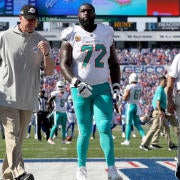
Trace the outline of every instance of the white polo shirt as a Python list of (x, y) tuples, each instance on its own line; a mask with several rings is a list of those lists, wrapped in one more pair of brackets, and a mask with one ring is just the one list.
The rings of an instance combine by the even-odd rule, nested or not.
[(177, 91), (178, 90), (180, 90), (180, 53), (176, 55), (170, 67), (168, 75), (174, 78), (176, 78)]

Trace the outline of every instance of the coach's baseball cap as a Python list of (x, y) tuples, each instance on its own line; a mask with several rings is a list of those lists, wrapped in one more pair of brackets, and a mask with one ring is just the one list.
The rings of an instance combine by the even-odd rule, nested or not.
[(21, 8), (20, 15), (24, 16), (25, 19), (37, 19), (39, 14), (38, 11), (38, 10), (35, 6), (31, 5), (25, 5)]

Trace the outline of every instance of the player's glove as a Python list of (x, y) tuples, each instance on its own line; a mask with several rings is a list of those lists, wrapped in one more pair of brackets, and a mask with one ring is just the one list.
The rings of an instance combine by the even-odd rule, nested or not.
[(120, 89), (119, 91), (120, 87), (120, 84), (118, 83), (114, 83), (113, 85), (112, 83), (113, 95), (113, 101), (116, 101), (118, 95), (119, 97), (120, 94)]
[(82, 97), (86, 98), (92, 95), (92, 87), (89, 85), (83, 82), (82, 82), (76, 78), (73, 78), (71, 82), (72, 85), (77, 88), (79, 93)]

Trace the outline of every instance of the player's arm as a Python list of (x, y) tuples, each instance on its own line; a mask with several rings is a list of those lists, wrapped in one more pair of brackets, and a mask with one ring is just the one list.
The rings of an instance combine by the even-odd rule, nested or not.
[(60, 64), (63, 76), (67, 79), (66, 80), (70, 82), (73, 86), (77, 88), (80, 95), (86, 98), (92, 95), (92, 87), (89, 85), (85, 83), (80, 81), (77, 77), (74, 76), (71, 70), (72, 60), (72, 47), (68, 41), (64, 40), (62, 43), (61, 47), (60, 56)]
[(120, 88), (120, 68), (116, 54), (114, 42), (110, 48), (110, 57), (108, 61), (109, 65), (110, 72), (110, 76), (113, 88), (113, 91), (121, 89)]
[(128, 100), (130, 95), (130, 89), (126, 89), (123, 96), (123, 100)]
[(71, 83), (74, 76), (73, 75), (71, 70), (72, 58), (72, 47), (68, 41), (64, 40), (63, 40), (61, 45), (60, 54), (60, 64), (63, 76), (67, 79), (66, 80), (70, 82)]
[(166, 86), (167, 90), (167, 103), (168, 101), (167, 106), (167, 111), (172, 114), (174, 114), (175, 106), (173, 98), (173, 92), (174, 88), (175, 78), (174, 78), (170, 76), (168, 76), (167, 81), (167, 88)]
[(121, 104), (119, 106), (118, 110), (121, 115), (122, 109), (122, 101)]

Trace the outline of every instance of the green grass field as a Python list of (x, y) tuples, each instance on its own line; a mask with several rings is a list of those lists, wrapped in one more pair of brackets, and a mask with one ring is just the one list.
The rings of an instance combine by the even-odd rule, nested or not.
[[(40, 142), (34, 139), (32, 134), (30, 140), (29, 138), (24, 140), (23, 151), (24, 158), (76, 158), (76, 146), (77, 128), (75, 131), (75, 137), (72, 141), (72, 143), (67, 145), (61, 143), (60, 135), (60, 131), (58, 136), (55, 140), (56, 145), (51, 145), (47, 143), (45, 139), (44, 139)], [(121, 131), (120, 126), (118, 126), (114, 129), (113, 130), (113, 134), (116, 138), (114, 139), (115, 153), (115, 157), (118, 158), (157, 158), (174, 158), (176, 155), (176, 151), (168, 151), (168, 147), (167, 142), (163, 136), (162, 138), (161, 136), (159, 144), (164, 148), (149, 151), (147, 152), (139, 149), (139, 144), (140, 146), (141, 139), (139, 135), (135, 129), (135, 132), (137, 136), (136, 138), (131, 138), (131, 142), (130, 146), (122, 146), (120, 143), (125, 140), (121, 136)], [(98, 134), (96, 131), (96, 139), (90, 141), (89, 151), (88, 156), (90, 158), (104, 158), (103, 153), (100, 147), (99, 142)], [(0, 159), (3, 159), (5, 150), (5, 142), (0, 136)], [(172, 129), (171, 128), (171, 133), (173, 142), (177, 144), (177, 138), (174, 134)], [(143, 126), (146, 132), (148, 128), (145, 126)], [(33, 129), (32, 127), (32, 132), (33, 134)]]

